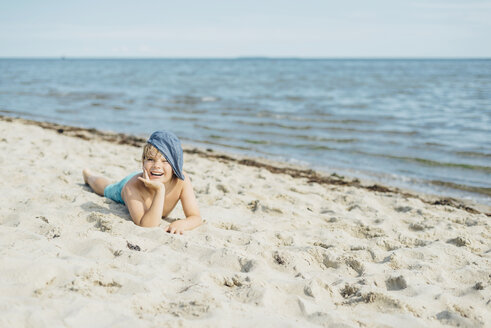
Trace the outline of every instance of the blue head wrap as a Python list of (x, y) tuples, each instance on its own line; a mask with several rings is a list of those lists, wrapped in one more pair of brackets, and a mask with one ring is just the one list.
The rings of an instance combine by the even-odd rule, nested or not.
[(171, 132), (162, 130), (153, 133), (150, 137), (147, 142), (155, 147), (165, 158), (171, 166), (175, 174), (179, 179), (184, 180), (184, 176), (182, 171), (183, 165), (183, 152), (180, 141), (175, 134)]

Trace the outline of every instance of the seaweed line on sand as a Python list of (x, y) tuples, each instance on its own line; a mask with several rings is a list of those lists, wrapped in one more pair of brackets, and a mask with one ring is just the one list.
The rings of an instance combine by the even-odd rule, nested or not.
[[(373, 192), (392, 193), (398, 194), (408, 198), (415, 198), (429, 205), (442, 206), (448, 206), (464, 210), (470, 213), (477, 214), (482, 213), (489, 217), (491, 213), (484, 213), (454, 198), (446, 197), (435, 199), (426, 199), (414, 194), (394, 188), (383, 186), (376, 184), (368, 185), (364, 185), (357, 179), (348, 180), (335, 174), (329, 176), (323, 175), (311, 169), (305, 169), (290, 167), (281, 167), (259, 161), (255, 159), (239, 158), (235, 158), (229, 155), (216, 153), (210, 150), (201, 150), (197, 148), (190, 148), (183, 151), (190, 154), (195, 154), (205, 158), (218, 160), (227, 163), (233, 162), (242, 165), (255, 167), (265, 169), (274, 174), (284, 174), (289, 175), (294, 178), (302, 178), (307, 179), (309, 183), (344, 186), (349, 186), (368, 190)], [(0, 114), (0, 119), (7, 122), (16, 122), (28, 125), (33, 125), (50, 130), (54, 130), (63, 135), (80, 138), (86, 140), (104, 141), (124, 145), (128, 145), (136, 147), (141, 147), (145, 144), (146, 139), (139, 137), (122, 133), (107, 132), (98, 130), (94, 128), (86, 128), (64, 125), (55, 123), (38, 121), (15, 117), (5, 116)]]

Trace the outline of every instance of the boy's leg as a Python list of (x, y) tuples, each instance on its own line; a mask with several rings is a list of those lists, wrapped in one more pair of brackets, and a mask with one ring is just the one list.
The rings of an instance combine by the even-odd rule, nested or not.
[(98, 195), (104, 196), (104, 190), (106, 186), (110, 184), (110, 182), (107, 178), (93, 174), (89, 169), (84, 169), (83, 171), (83, 175), (85, 183), (89, 185), (95, 193), (100, 194)]

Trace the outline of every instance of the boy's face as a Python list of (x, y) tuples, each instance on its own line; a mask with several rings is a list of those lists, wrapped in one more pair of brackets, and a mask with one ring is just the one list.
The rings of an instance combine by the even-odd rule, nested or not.
[(171, 166), (163, 156), (158, 152), (148, 152), (145, 156), (143, 162), (143, 169), (147, 172), (149, 179), (159, 181), (163, 183), (167, 183), (167, 182), (171, 181), (173, 175), (173, 171)]

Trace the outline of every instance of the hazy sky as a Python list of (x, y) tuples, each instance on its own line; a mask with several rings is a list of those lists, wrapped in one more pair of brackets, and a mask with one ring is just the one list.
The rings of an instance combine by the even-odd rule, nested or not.
[(154, 0), (86, 0), (82, 1), (64, 0), (0, 0), (0, 57), (57, 57), (61, 56), (76, 57), (235, 57), (239, 56), (320, 57), (491, 57), (491, 0), (445, 0), (345, 0), (341, 1), (319, 0), (182, 0), (178, 1)]

